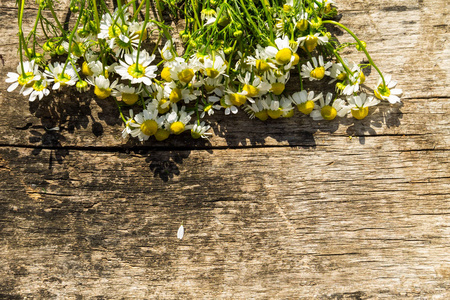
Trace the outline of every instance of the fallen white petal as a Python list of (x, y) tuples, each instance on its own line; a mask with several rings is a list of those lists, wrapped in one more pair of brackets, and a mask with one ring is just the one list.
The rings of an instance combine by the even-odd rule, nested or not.
[(181, 225), (178, 230), (177, 234), (177, 238), (179, 238), (181, 240), (183, 238), (184, 234), (184, 229), (183, 225)]

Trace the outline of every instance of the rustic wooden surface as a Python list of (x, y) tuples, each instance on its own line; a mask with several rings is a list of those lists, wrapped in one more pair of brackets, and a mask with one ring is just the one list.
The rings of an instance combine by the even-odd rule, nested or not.
[[(126, 142), (120, 139), (121, 126), (111, 102), (62, 95), (31, 104), (16, 93), (7, 93), (4, 77), (18, 65), (14, 1), (0, 0), (0, 32), (3, 39), (0, 50), (5, 62), (0, 71), (0, 299), (325, 299), (450, 299), (450, 289), (450, 70), (449, 11), (447, 0), (340, 0), (341, 22), (353, 29), (366, 41), (373, 58), (386, 73), (391, 73), (404, 91), (403, 105), (391, 107), (383, 105), (364, 121), (344, 120), (318, 124), (298, 115), (291, 119), (268, 122), (250, 121), (243, 115), (226, 118), (219, 115), (214, 120), (214, 135), (209, 142), (185, 142), (181, 137), (162, 144)], [(182, 221), (187, 231), (182, 241), (176, 238), (177, 229)], [(345, 53), (355, 60), (361, 59), (360, 53)], [(377, 79), (373, 73), (367, 80), (370, 87)], [(61, 131), (46, 131), (58, 125)], [(350, 40), (342, 34), (340, 41)]]

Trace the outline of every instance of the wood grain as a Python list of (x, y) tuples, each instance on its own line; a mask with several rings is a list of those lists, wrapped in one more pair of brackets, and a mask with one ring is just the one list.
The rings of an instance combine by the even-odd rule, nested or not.
[[(0, 0), (0, 32), (5, 41), (0, 46), (6, 65), (0, 64), (0, 277), (0, 299), (407, 299), (450, 299), (450, 117), (450, 79), (449, 10), (446, 0), (342, 0), (337, 3), (343, 16), (340, 20), (366, 41), (373, 59), (385, 73), (392, 74), (404, 91), (403, 106), (382, 105), (362, 122), (348, 118), (319, 124), (297, 114), (293, 118), (266, 122), (249, 120), (242, 114), (230, 117), (217, 114), (212, 120), (214, 134), (209, 141), (191, 141), (182, 136), (170, 139), (165, 143), (124, 141), (119, 137), (122, 129), (114, 104), (107, 100), (97, 100), (91, 95), (76, 97), (62, 93), (32, 104), (16, 93), (6, 93), (5, 73), (15, 69), (18, 61), (17, 54), (14, 1)], [(30, 28), (35, 10), (27, 10), (25, 29)], [(187, 231), (183, 240), (175, 238), (181, 222)], [(350, 51), (344, 55), (360, 62), (362, 53)], [(373, 69), (366, 85), (371, 88), (377, 79)], [(350, 41), (348, 36), (335, 31), (340, 42)], [(289, 90), (297, 89), (294, 78)], [(59, 8), (58, 12), (63, 17), (67, 10)], [(59, 125), (60, 131), (47, 130)]]

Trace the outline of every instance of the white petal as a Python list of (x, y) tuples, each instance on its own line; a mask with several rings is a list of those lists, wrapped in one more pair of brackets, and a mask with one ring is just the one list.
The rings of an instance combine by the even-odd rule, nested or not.
[(183, 225), (181, 225), (178, 230), (177, 234), (177, 238), (181, 240), (182, 238), (183, 240), (184, 233), (184, 229)]

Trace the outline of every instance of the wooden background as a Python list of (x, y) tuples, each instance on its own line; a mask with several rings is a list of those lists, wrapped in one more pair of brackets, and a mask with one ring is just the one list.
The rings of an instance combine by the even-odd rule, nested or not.
[[(124, 141), (119, 137), (122, 129), (115, 107), (109, 100), (98, 100), (90, 95), (79, 98), (62, 93), (33, 104), (17, 93), (7, 93), (6, 73), (15, 69), (18, 62), (15, 0), (0, 0), (0, 54), (5, 59), (0, 71), (0, 299), (380, 299), (450, 299), (450, 102), (450, 61), (449, 6), (447, 0), (339, 0), (341, 22), (355, 31), (368, 45), (373, 58), (384, 72), (392, 74), (404, 91), (403, 105), (382, 105), (365, 120), (347, 119), (318, 124), (297, 113), (293, 118), (266, 122), (248, 120), (244, 114), (225, 118), (221, 113), (213, 120), (214, 134), (209, 143), (173, 138), (165, 143)], [(36, 10), (28, 9), (25, 16), (26, 30), (32, 25)], [(182, 241), (175, 236), (182, 221), (187, 231)], [(349, 52), (345, 56), (360, 62), (361, 53)], [(377, 79), (373, 71), (366, 84), (371, 88)], [(337, 35), (341, 42), (350, 41), (348, 35)], [(45, 130), (59, 125), (60, 131)]]

